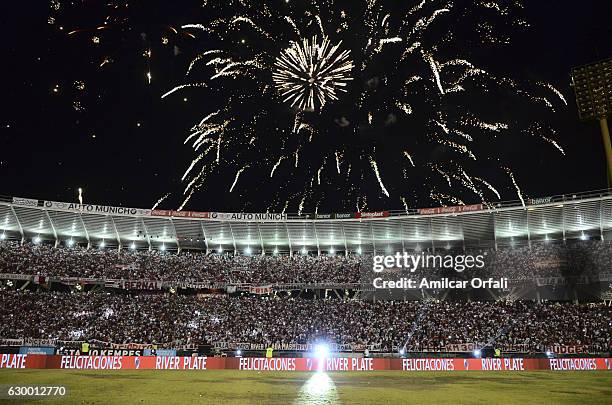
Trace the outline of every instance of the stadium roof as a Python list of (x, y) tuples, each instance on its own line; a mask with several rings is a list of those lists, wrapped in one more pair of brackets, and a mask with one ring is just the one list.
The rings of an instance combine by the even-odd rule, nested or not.
[(58, 245), (75, 243), (96, 247), (115, 247), (145, 249), (192, 249), (252, 254), (301, 252), (320, 253), (346, 252), (355, 253), (382, 253), (406, 250), (490, 247), (529, 243), (535, 241), (578, 239), (611, 239), (612, 235), (612, 190), (564, 196), (548, 197), (519, 202), (510, 202), (486, 206), (480, 205), (424, 209), (398, 212), (388, 211), (365, 213), (306, 214), (300, 215), (167, 211), (48, 201), (13, 197), (0, 197), (0, 237), (34, 242), (51, 241)]

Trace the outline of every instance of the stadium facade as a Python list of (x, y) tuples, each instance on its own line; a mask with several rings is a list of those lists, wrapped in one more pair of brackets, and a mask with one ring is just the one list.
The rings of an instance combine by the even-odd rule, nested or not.
[(610, 240), (612, 236), (612, 191), (603, 191), (482, 205), (415, 209), (407, 211), (393, 211), (317, 214), (253, 213), (229, 213), (157, 210), (50, 201), (15, 197), (0, 197), (0, 236), (7, 239), (62, 244), (80, 244), (92, 247), (102, 246), (137, 249), (222, 251), (242, 254), (305, 253), (379, 253), (425, 249), (492, 248), (529, 244), (533, 242), (577, 240)]

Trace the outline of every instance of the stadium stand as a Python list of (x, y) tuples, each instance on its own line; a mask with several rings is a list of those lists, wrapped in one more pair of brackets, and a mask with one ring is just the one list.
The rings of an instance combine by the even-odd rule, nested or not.
[(132, 295), (100, 293), (76, 294), (52, 292), (4, 291), (0, 293), (2, 321), (0, 335), (6, 338), (37, 338), (67, 341), (99, 341), (121, 343), (165, 343), (177, 346), (188, 344), (212, 344), (222, 342), (242, 342), (270, 344), (302, 344), (321, 341), (352, 347), (369, 347), (373, 350), (396, 351), (405, 344), (414, 351), (443, 351), (450, 346), (470, 342), (482, 348), (495, 338), (495, 346), (532, 352), (543, 351), (552, 346), (580, 346), (581, 350), (596, 353), (609, 351), (612, 343), (612, 308), (601, 303), (582, 304), (521, 301), (511, 302), (468, 302), (412, 301), (408, 302), (320, 299), (215, 296), (211, 297), (153, 294)]

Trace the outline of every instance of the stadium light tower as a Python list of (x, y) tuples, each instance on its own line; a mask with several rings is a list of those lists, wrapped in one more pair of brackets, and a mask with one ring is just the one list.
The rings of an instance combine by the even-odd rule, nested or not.
[(602, 61), (584, 66), (573, 68), (571, 73), (580, 119), (585, 122), (599, 120), (603, 139), (607, 162), (607, 167), (608, 187), (612, 186), (612, 146), (607, 119), (612, 115), (612, 59)]

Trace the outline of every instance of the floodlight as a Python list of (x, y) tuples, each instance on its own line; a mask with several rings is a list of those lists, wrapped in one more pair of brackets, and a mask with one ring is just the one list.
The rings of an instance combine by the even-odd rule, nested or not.
[(319, 359), (324, 359), (329, 357), (329, 347), (325, 344), (319, 344), (315, 346), (315, 356)]
[(572, 79), (572, 83), (575, 93), (579, 116), (582, 121), (599, 121), (607, 160), (608, 178), (609, 185), (612, 184), (612, 146), (607, 119), (608, 117), (612, 116), (612, 59), (602, 61), (584, 66), (573, 68), (571, 73)]

